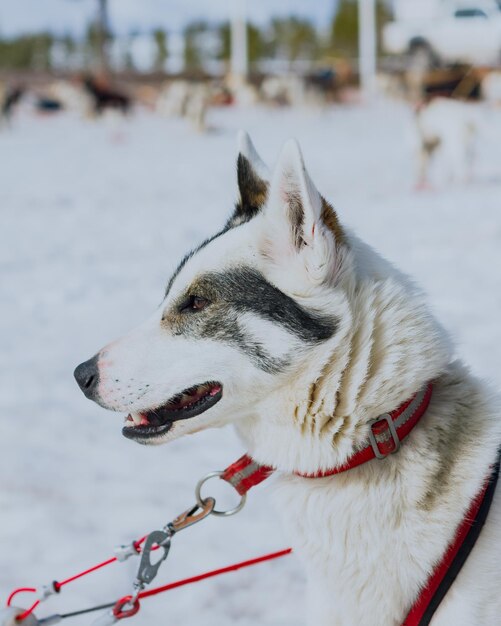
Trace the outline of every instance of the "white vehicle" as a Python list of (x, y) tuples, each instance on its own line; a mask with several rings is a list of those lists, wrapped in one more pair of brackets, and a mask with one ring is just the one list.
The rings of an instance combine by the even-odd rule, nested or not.
[(410, 56), (412, 65), (423, 68), (460, 63), (487, 66), (498, 66), (501, 62), (501, 3), (497, 0), (395, 0), (395, 21), (387, 25), (383, 32), (383, 45), (386, 52), (394, 54), (406, 54)]

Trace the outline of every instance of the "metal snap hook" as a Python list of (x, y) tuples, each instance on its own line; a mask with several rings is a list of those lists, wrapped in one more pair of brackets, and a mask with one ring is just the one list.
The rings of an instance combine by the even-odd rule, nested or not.
[[(149, 584), (155, 578), (162, 563), (167, 558), (170, 548), (171, 534), (158, 530), (150, 533), (147, 538), (142, 550), (140, 563), (137, 576), (137, 580), (142, 584)], [(155, 545), (162, 549), (163, 553), (156, 563), (151, 562), (151, 553)]]
[[(202, 508), (206, 506), (207, 500), (202, 497), (201, 490), (204, 484), (209, 480), (213, 478), (220, 478), (225, 473), (222, 471), (214, 471), (209, 473), (201, 479), (198, 482), (195, 489), (195, 494), (198, 505)], [(231, 509), (224, 511), (213, 509), (210, 514), (222, 517), (228, 517), (234, 515), (240, 511), (246, 503), (247, 495), (243, 494), (237, 506)]]
[(169, 530), (174, 533), (178, 532), (204, 519), (212, 513), (215, 505), (215, 500), (208, 496), (204, 501), (202, 507), (198, 504), (184, 512), (177, 517), (164, 528), (164, 530)]

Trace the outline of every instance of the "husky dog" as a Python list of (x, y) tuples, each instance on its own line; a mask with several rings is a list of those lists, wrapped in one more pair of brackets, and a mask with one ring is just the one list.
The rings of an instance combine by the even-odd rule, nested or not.
[[(308, 624), (319, 626), (398, 626), (446, 549), (494, 463), (501, 440), (500, 406), (490, 391), (461, 364), (452, 360), (449, 339), (431, 314), (420, 291), (408, 279), (342, 226), (336, 212), (317, 190), (307, 172), (299, 146), (293, 141), (287, 142), (271, 177), (246, 134), (241, 135), (237, 170), (240, 199), (225, 228), (190, 252), (182, 261), (168, 283), (162, 305), (145, 323), (77, 368), (75, 375), (84, 393), (105, 408), (127, 414), (123, 435), (142, 444), (160, 444), (204, 429), (233, 423), (249, 453), (259, 462), (277, 468), (276, 492), (296, 553), (303, 558), (309, 581)], [(493, 626), (501, 624), (501, 495), (498, 490), (486, 524), (472, 553), (435, 616), (433, 626)], [(367, 446), (370, 422), (413, 396), (430, 380), (435, 387), (429, 408), (396, 454), (370, 462), (336, 476), (315, 479), (299, 477), (297, 473), (313, 474), (343, 464), (357, 449)]]

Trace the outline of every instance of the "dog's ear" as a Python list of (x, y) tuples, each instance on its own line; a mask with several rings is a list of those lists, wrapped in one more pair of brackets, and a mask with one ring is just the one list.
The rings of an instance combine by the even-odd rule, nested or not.
[(277, 261), (290, 262), (297, 260), (302, 263), (311, 279), (315, 281), (323, 281), (328, 275), (332, 276), (336, 269), (336, 251), (344, 241), (343, 233), (334, 209), (320, 194), (307, 172), (299, 145), (294, 139), (285, 144), (280, 156), (271, 182), (266, 213), (266, 254)]
[(267, 167), (259, 156), (248, 134), (240, 130), (238, 138), (237, 178), (239, 194), (239, 200), (236, 204), (234, 213), (228, 222), (227, 226), (232, 227), (250, 220), (261, 210), (267, 200), (269, 180), (269, 172)]

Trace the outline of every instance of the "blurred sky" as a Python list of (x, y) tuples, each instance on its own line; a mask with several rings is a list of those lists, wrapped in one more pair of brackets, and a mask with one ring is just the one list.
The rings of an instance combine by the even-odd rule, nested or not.
[[(235, 0), (109, 0), (110, 18), (114, 32), (124, 35), (135, 30), (149, 30), (153, 27), (160, 26), (170, 30), (178, 30), (189, 20), (201, 18), (219, 20), (229, 17)], [(0, 0), (0, 35), (6, 36), (43, 30), (49, 30), (59, 33), (81, 34), (96, 11), (97, 0)], [(266, 22), (272, 15), (286, 15), (291, 14), (307, 16), (314, 20), (320, 28), (328, 26), (338, 0), (247, 0), (247, 13), (251, 20), (260, 23)]]

